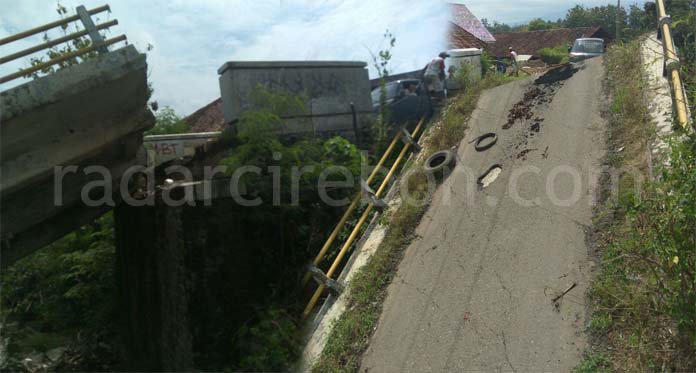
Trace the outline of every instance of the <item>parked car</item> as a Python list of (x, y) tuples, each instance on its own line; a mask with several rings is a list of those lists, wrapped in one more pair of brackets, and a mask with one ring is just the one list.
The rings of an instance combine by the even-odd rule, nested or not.
[[(419, 79), (407, 79), (387, 83), (385, 87), (386, 89), (386, 102), (390, 115), (390, 121), (396, 124), (401, 124), (420, 120), (424, 116), (432, 116), (432, 106), (429, 95)], [(380, 109), (380, 104), (381, 88), (378, 87), (371, 92), (374, 113), (378, 113)]]
[(576, 40), (573, 46), (570, 50), (570, 62), (578, 62), (587, 59), (603, 55), (606, 50), (604, 40), (599, 38), (581, 38)]

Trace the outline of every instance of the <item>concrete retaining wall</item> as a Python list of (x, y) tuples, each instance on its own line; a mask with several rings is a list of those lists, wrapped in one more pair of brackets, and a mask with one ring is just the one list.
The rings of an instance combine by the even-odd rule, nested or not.
[(372, 117), (372, 108), (369, 78), (365, 62), (317, 61), (276, 61), (272, 62), (227, 62), (218, 71), (225, 121), (232, 124), (239, 119), (241, 114), (252, 107), (251, 94), (259, 85), (272, 92), (287, 93), (297, 95), (302, 98), (306, 113), (280, 113), (286, 122), (280, 132), (286, 135), (315, 136), (325, 138), (340, 135), (350, 139), (355, 139), (355, 131), (350, 103), (354, 103), (356, 114), (358, 131), (368, 127)]

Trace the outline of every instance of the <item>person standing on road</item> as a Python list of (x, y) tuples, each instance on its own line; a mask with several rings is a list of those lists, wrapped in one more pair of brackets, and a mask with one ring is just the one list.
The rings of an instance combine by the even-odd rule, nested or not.
[(444, 98), (444, 83), (446, 78), (445, 65), (445, 59), (451, 56), (445, 52), (442, 52), (425, 67), (423, 75), (423, 80), (431, 96), (435, 96), (439, 98)]
[(509, 55), (510, 55), (512, 71), (510, 75), (514, 74), (515, 76), (519, 76), (519, 69), (517, 59), (518, 56), (516, 52), (511, 45), (509, 48)]

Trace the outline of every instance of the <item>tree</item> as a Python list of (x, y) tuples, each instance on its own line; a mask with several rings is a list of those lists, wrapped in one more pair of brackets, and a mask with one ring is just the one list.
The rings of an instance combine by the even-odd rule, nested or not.
[(629, 9), (627, 24), (629, 30), (632, 31), (631, 35), (632, 35), (639, 31), (648, 30), (655, 25), (654, 18), (650, 17), (649, 13), (635, 4), (632, 4)]
[(529, 31), (547, 30), (553, 28), (554, 25), (550, 22), (544, 21), (544, 20), (540, 18), (536, 18), (529, 22), (528, 26), (527, 26)]
[(387, 43), (387, 47), (375, 54), (368, 49), (373, 61), (373, 67), (377, 70), (380, 80), (380, 108), (378, 117), (374, 127), (375, 131), (374, 137), (374, 142), (379, 150), (386, 144), (387, 128), (389, 121), (389, 112), (387, 104), (387, 94), (386, 87), (387, 79), (390, 73), (388, 66), (392, 57), (391, 50), (395, 47), (396, 39), (391, 32), (387, 29), (383, 35), (384, 39)]
[(486, 20), (485, 27), (493, 34), (512, 32), (513, 28), (507, 24), (496, 21), (492, 21), (494, 22), (492, 24), (488, 23), (490, 21)]
[(153, 135), (176, 134), (187, 133), (190, 129), (188, 123), (178, 116), (172, 108), (167, 106), (161, 109), (156, 116), (156, 123), (154, 127), (145, 133), (145, 135)]
[(590, 27), (601, 27), (614, 38), (616, 37), (616, 18), (618, 13), (620, 29), (627, 28), (627, 22), (628, 14), (625, 8), (617, 9), (617, 5), (611, 5), (586, 8), (580, 5), (576, 5), (567, 12), (564, 22), (564, 26), (569, 28)]

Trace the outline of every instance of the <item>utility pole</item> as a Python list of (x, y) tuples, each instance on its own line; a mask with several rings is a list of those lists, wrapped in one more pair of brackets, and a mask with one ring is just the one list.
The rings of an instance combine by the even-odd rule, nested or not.
[(616, 40), (620, 42), (621, 36), (621, 22), (620, 18), (621, 14), (621, 0), (617, 0), (616, 21)]

